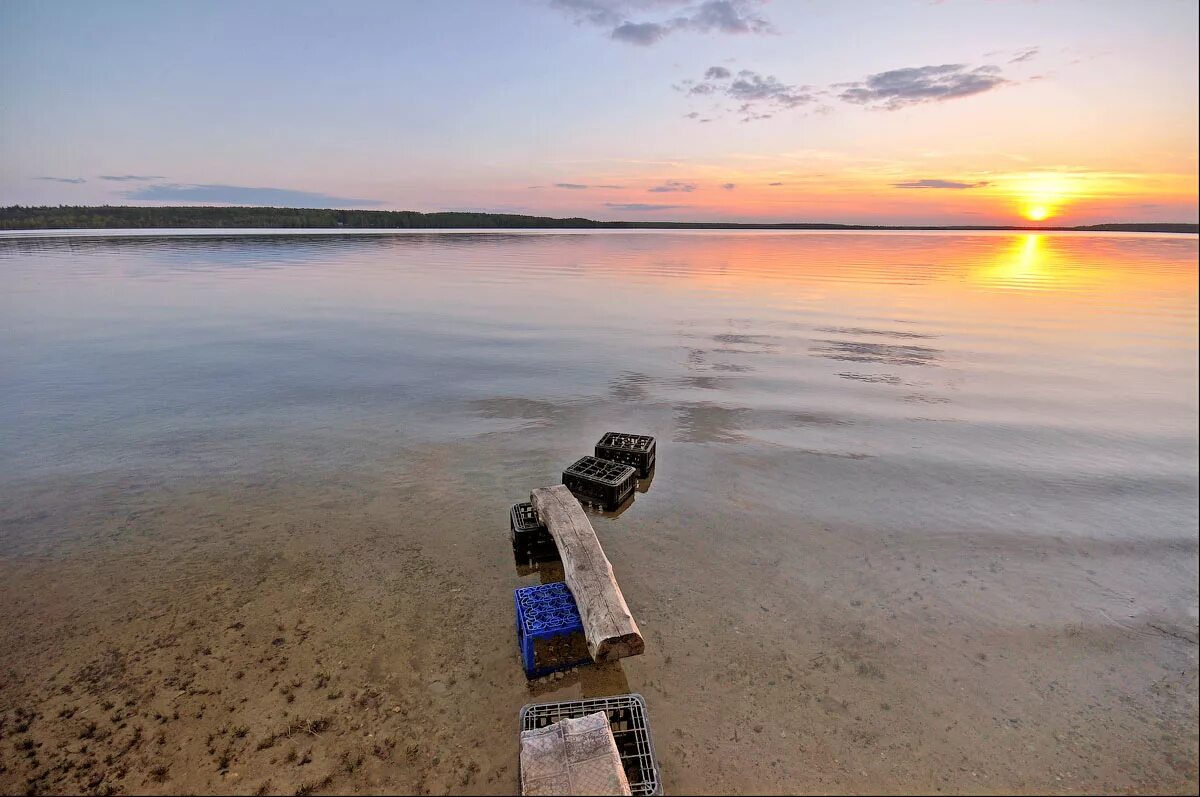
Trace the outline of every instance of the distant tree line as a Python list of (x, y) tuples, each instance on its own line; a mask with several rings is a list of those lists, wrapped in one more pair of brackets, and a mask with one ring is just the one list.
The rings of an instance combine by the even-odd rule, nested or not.
[(1155, 223), (1105, 224), (1078, 227), (956, 226), (899, 226), (810, 223), (756, 224), (688, 222), (624, 221), (603, 222), (582, 218), (558, 218), (512, 214), (457, 212), (422, 213), (411, 211), (316, 209), (301, 208), (168, 206), (164, 207), (103, 206), (17, 206), (0, 208), (0, 230), (77, 229), (216, 228), (267, 228), (440, 229), (450, 228), (511, 229), (615, 228), (672, 229), (882, 230), (887, 229), (1006, 230), (1073, 230), (1198, 233), (1198, 224)]

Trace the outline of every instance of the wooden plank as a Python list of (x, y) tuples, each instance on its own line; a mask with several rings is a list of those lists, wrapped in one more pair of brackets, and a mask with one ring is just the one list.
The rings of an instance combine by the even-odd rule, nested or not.
[(533, 489), (531, 501), (540, 518), (555, 541), (562, 561), (566, 582), (576, 601), (582, 620), (590, 654), (595, 662), (604, 662), (644, 653), (644, 641), (619, 588), (610, 564), (580, 503), (564, 485)]

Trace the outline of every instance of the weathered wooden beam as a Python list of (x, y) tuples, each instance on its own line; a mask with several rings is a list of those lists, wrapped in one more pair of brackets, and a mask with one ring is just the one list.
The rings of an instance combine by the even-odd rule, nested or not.
[(563, 484), (550, 487), (533, 489), (531, 501), (541, 520), (555, 541), (562, 562), (567, 585), (575, 599), (583, 624), (590, 654), (595, 662), (604, 662), (644, 653), (644, 641), (619, 588), (610, 564), (580, 503)]

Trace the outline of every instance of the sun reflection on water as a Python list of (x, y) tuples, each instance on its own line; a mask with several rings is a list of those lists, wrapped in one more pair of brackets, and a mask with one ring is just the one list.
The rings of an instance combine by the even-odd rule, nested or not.
[(993, 286), (1025, 290), (1046, 290), (1063, 281), (1063, 270), (1046, 245), (1042, 234), (1029, 234), (1021, 236), (1014, 241), (1012, 247), (978, 273), (977, 282)]

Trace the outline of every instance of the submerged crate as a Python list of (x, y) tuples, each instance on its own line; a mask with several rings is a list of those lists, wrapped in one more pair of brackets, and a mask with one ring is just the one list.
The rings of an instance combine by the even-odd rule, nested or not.
[(516, 589), (514, 599), (516, 608), (518, 637), (525, 673), (531, 679), (591, 661), (581, 619), (575, 600), (564, 581)]
[(656, 442), (653, 436), (627, 434), (615, 432), (607, 432), (595, 446), (595, 454), (597, 458), (629, 465), (635, 468), (639, 477), (646, 478), (655, 466), (656, 456)]
[(600, 711), (607, 714), (629, 784), (633, 795), (659, 795), (663, 794), (659, 769), (652, 740), (645, 701), (639, 693), (583, 700), (525, 705), (520, 712), (521, 730), (531, 730), (547, 726), (563, 719), (576, 718)]
[(631, 495), (636, 484), (636, 472), (633, 467), (591, 456), (584, 456), (566, 469), (562, 475), (563, 484), (578, 498), (584, 501), (598, 504), (608, 510), (615, 509)]
[(560, 559), (556, 545), (545, 525), (541, 523), (534, 508), (530, 502), (513, 504), (510, 513), (510, 535), (515, 559), (522, 564), (556, 561)]

